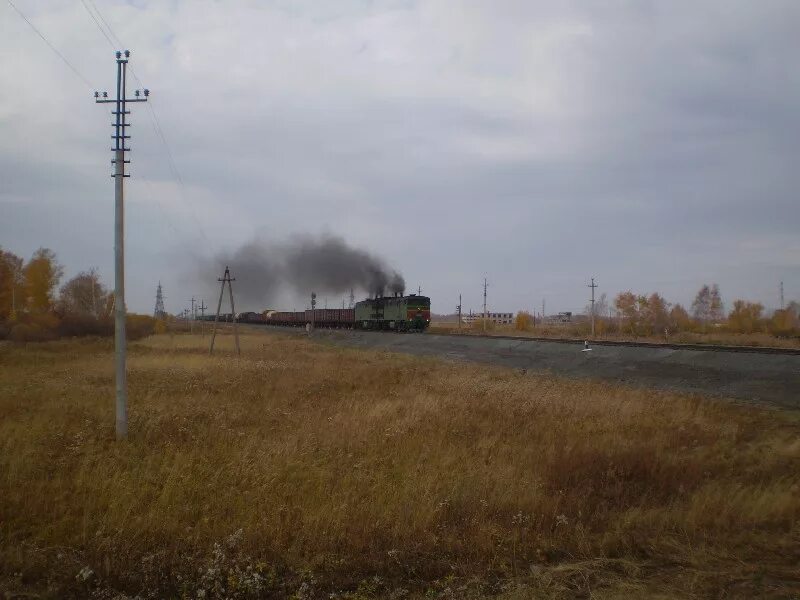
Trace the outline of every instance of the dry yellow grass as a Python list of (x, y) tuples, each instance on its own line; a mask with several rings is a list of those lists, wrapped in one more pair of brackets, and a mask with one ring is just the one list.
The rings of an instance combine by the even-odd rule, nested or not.
[(210, 358), (199, 336), (158, 336), (132, 344), (130, 358), (130, 440), (118, 444), (113, 438), (111, 340), (0, 347), (0, 590), (53, 597), (113, 594), (205, 597), (418, 597), (669, 597), (792, 597), (800, 594), (800, 488), (800, 425), (796, 416), (675, 395), (399, 356), (329, 348), (297, 337), (245, 335), (241, 360), (225, 352)]

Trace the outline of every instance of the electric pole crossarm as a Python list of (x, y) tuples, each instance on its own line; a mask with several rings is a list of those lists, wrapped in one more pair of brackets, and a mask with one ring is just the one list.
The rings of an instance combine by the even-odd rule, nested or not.
[[(128, 98), (118, 101), (127, 103), (130, 102), (144, 102), (148, 100), (147, 96), (149, 96), (149, 89), (144, 89), (146, 98)], [(99, 98), (95, 96), (96, 100), (95, 100), (97, 104), (108, 103), (115, 103), (119, 100), (113, 99)], [(130, 111), (113, 111), (110, 113), (116, 115), (121, 114), (130, 114)]]

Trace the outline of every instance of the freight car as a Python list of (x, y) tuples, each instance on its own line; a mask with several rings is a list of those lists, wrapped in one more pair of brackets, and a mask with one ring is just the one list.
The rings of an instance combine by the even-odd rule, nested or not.
[(271, 325), (290, 326), (305, 327), (307, 323), (312, 323), (315, 327), (336, 328), (352, 328), (354, 319), (353, 314), (353, 309), (317, 309), (311, 310), (290, 312), (270, 311), (265, 313), (265, 323)]
[(261, 324), (265, 322), (265, 317), (263, 313), (249, 312), (243, 312), (237, 314), (236, 321), (241, 323), (256, 324)]

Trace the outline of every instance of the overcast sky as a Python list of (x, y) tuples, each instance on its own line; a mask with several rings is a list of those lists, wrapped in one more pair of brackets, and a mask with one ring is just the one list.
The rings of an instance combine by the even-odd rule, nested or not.
[[(152, 92), (152, 105), (174, 158), (175, 172), (146, 105), (132, 106), (131, 174), (126, 183), (128, 309), (152, 313), (157, 281), (162, 280), (170, 313), (187, 307), (193, 294), (214, 303), (209, 290), (216, 277), (210, 258), (254, 239), (283, 241), (294, 234), (335, 234), (380, 255), (431, 298), (435, 312), (453, 311), (461, 292), (465, 310), (481, 308), (483, 275), (488, 276), (490, 311), (540, 310), (543, 297), (549, 312), (584, 309), (594, 275), (602, 293), (659, 291), (673, 302), (689, 303), (702, 283), (719, 282), (725, 302), (741, 297), (776, 307), (781, 279), (788, 299), (800, 299), (800, 34), (800, 1), (638, 2), (433, 1), (239, 2), (93, 0), (112, 30), (132, 52), (133, 71)], [(110, 177), (110, 114), (92, 101), (93, 89), (114, 89), (114, 51), (80, 1), (12, 1), (91, 84), (87, 87), (4, 1), (0, 12), (0, 246), (27, 257), (40, 245), (54, 248), (70, 275), (96, 265), (109, 285), (113, 282), (113, 181)], [(286, 295), (285, 308), (302, 303)]]

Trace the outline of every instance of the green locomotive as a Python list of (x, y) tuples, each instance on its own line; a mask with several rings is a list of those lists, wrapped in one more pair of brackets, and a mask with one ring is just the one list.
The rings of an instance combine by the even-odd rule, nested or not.
[(408, 331), (423, 331), (430, 325), (430, 298), (419, 295), (411, 294), (407, 296), (394, 296), (370, 298), (355, 304), (354, 327), (358, 329)]

